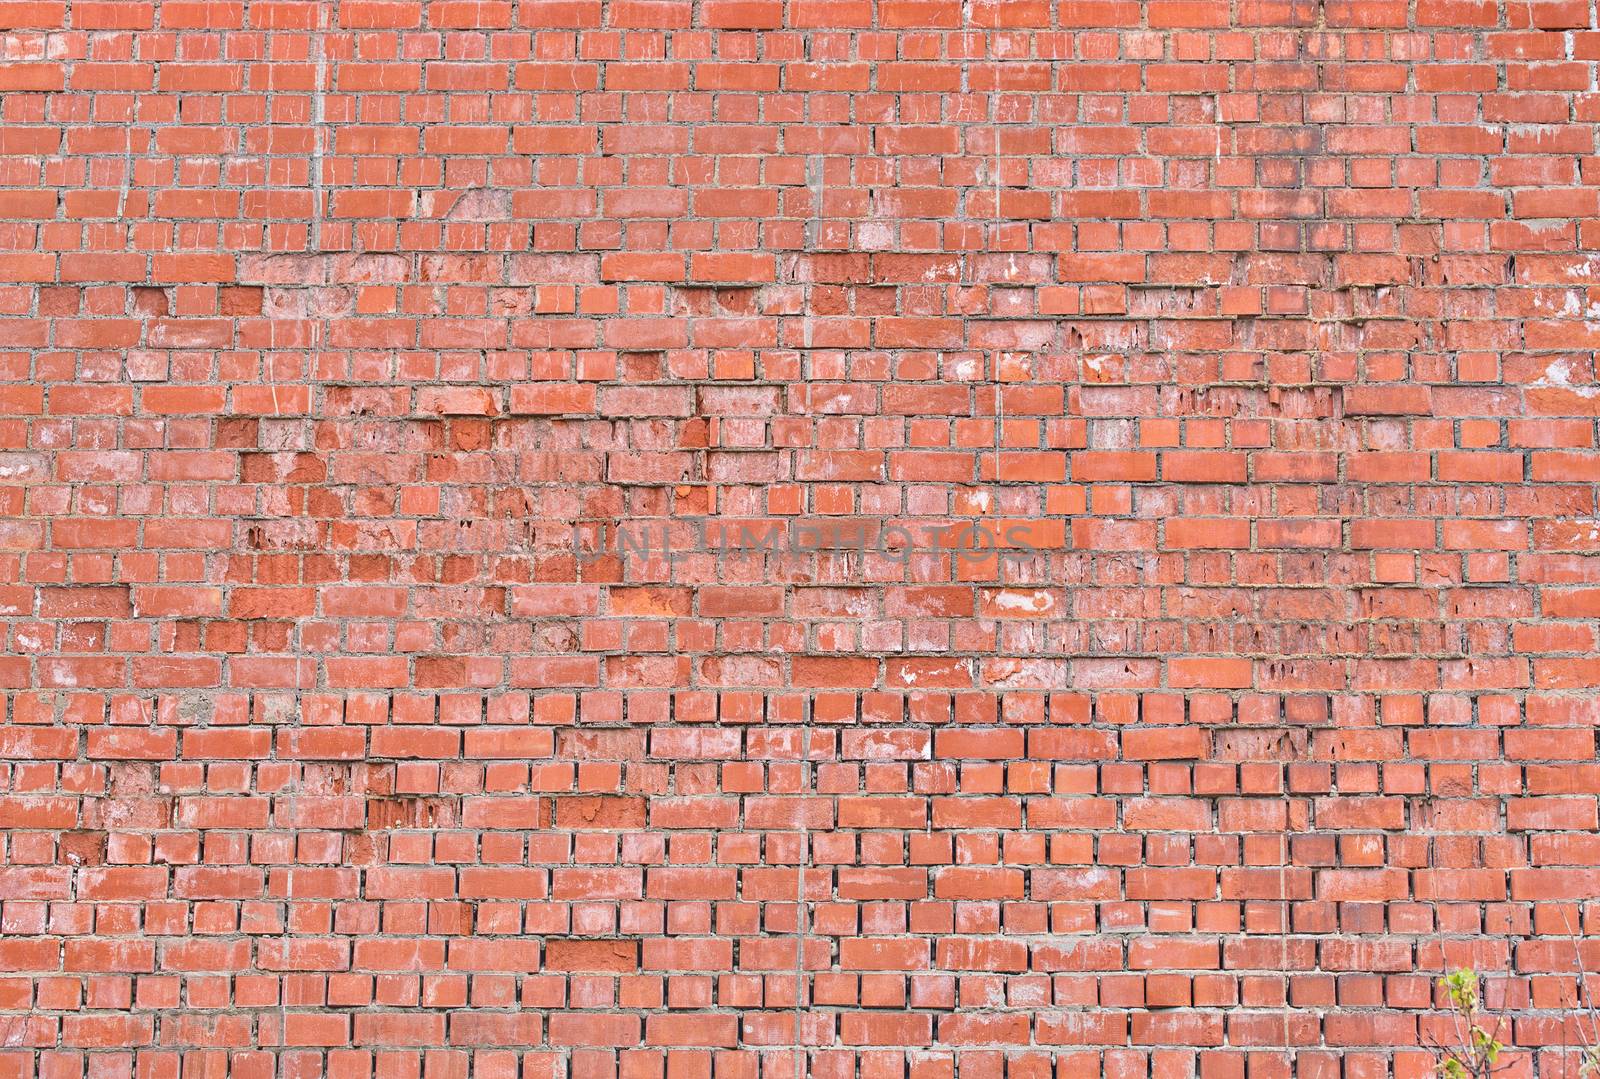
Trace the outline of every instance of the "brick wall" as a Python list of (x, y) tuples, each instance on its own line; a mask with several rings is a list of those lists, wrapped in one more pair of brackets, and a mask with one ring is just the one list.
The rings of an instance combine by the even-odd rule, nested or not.
[(1487, 971), (1517, 1079), (1570, 1075), (1575, 963), (1600, 968), (1600, 947), (1564, 940), (1600, 917), (1595, 728), (1600, 277), (1595, 14), (1587, 0), (1148, 0), (0, 0), (0, 831), (0, 1077), (121, 1079), (789, 1079), (1074, 1079), (1421, 1078), (1429, 1040), (1449, 1036), (1432, 980), (1459, 964)]

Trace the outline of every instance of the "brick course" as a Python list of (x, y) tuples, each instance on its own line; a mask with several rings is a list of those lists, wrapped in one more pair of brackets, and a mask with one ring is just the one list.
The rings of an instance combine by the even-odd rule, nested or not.
[(1570, 1075), (1576, 963), (1595, 970), (1600, 870), (1596, 616), (1600, 616), (1598, 30), (1590, 2), (1400, 0), (0, 0), (0, 1001), (0, 1079), (778, 1079), (1421, 1078), (1449, 1029), (1432, 982), (1448, 966), (1485, 970), (1518, 1079)]

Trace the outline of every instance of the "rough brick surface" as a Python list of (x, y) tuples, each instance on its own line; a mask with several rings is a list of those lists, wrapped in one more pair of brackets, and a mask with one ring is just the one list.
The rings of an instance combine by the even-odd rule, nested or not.
[(1575, 962), (1600, 968), (1600, 950), (1564, 939), (1600, 918), (1595, 620), (1600, 614), (1596, 347), (1600, 340), (1599, 36), (1588, 0), (698, 0), (0, 0), (0, 832), (0, 1078), (224, 1079), (845, 1079), (1420, 1078), (1447, 1027), (1431, 983), (1446, 965), (1490, 973), (1489, 1003), (1513, 1009), (1514, 1079), (1568, 1075)]

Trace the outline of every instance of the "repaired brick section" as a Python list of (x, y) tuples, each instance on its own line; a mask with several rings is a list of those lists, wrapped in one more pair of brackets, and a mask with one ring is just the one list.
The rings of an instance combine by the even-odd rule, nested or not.
[[(1431, 981), (1446, 966), (1473, 964), (1513, 1013), (1509, 1076), (1570, 1076), (1556, 1012), (1574, 999), (1572, 930), (1597, 931), (1598, 725), (1600, 253), (1595, 30), (1588, 4), (950, 0), (339, 0), (0, 0), (0, 834), (0, 1076), (297, 1079), (961, 1079), (1419, 1077), (1444, 1029)], [(824, 521), (917, 554), (788, 543)], [(734, 557), (694, 549), (700, 520), (759, 549)], [(955, 554), (943, 540), (982, 528), (995, 547)], [(619, 524), (655, 547), (617, 550)]]
[(634, 941), (566, 939), (550, 939), (545, 941), (545, 966), (547, 970), (591, 973), (635, 974), (639, 968), (639, 944)]

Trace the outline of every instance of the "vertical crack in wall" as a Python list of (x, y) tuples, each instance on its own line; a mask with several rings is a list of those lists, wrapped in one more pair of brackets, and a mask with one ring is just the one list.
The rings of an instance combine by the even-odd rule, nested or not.
[(315, 76), (312, 116), (313, 130), (312, 156), (310, 164), (310, 180), (312, 188), (312, 216), (309, 240), (312, 252), (322, 251), (322, 224), (325, 217), (323, 167), (326, 133), (326, 94), (328, 83), (327, 35), (336, 19), (336, 2), (330, 7), (330, 2), (318, 3), (318, 22), (310, 44)]
[[(807, 998), (805, 951), (806, 937), (810, 919), (806, 897), (806, 880), (810, 859), (810, 834), (806, 816), (812, 785), (810, 754), (813, 702), (807, 700), (800, 711), (799, 753), (798, 842), (796, 875), (794, 1013), (794, 1079), (804, 1079), (809, 1072), (803, 1027)], [(798, 271), (802, 258), (821, 249), (822, 195), (824, 157), (818, 153), (807, 157), (806, 177), (810, 198), (810, 218), (804, 229), (801, 257), (790, 264)], [(813, 344), (812, 298), (809, 281), (814, 275), (791, 272), (792, 283), (801, 289), (802, 318), (801, 329), (804, 368), (809, 371)]]

